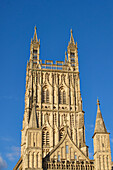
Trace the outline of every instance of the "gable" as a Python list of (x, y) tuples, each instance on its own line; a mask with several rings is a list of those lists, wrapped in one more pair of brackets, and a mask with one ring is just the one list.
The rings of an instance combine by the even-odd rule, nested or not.
[(69, 161), (74, 161), (75, 159), (78, 160), (85, 160), (89, 162), (89, 158), (78, 148), (72, 140), (69, 135), (68, 130), (67, 131), (67, 132), (63, 138), (61, 140), (54, 148), (55, 149), (52, 149), (48, 156), (49, 156), (50, 160), (56, 160), (60, 159), (61, 160), (65, 160), (65, 159)]

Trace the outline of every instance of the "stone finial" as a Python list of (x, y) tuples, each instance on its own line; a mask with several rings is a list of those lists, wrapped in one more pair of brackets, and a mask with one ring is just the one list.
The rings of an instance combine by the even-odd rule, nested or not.
[(36, 30), (37, 31), (36, 25), (34, 28), (34, 35), (33, 40), (34, 42), (38, 42), (37, 34)]
[(38, 127), (38, 123), (36, 111), (36, 104), (34, 103), (31, 113), (29, 124), (29, 127), (32, 128), (37, 128)]
[(75, 44), (73, 36), (72, 28), (70, 31), (71, 33), (70, 42), (71, 44)]
[(102, 133), (100, 132), (104, 133), (103, 132), (107, 133), (107, 132), (104, 122), (101, 112), (100, 107), (100, 102), (98, 98), (97, 101), (97, 108), (98, 106), (97, 110), (97, 114), (96, 118), (95, 129), (94, 133), (98, 133), (96, 132)]

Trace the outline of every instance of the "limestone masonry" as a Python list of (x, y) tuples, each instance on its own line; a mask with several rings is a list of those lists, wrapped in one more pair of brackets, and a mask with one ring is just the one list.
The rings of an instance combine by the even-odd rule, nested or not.
[(21, 142), (21, 157), (17, 163), (13, 170), (57, 170), (63, 169), (78, 170), (112, 170), (111, 153), (109, 135), (105, 126), (100, 109), (100, 104), (98, 99), (97, 102), (97, 114), (94, 133), (93, 137), (94, 145), (94, 160), (90, 160), (88, 154), (88, 146), (86, 145), (85, 138), (84, 112), (82, 108), (82, 101), (80, 89), (80, 84), (79, 69), (78, 58), (77, 45), (74, 41), (72, 30), (71, 31), (70, 41), (67, 48), (67, 52), (65, 52), (65, 61), (56, 61), (55, 64), (50, 60), (45, 60), (44, 64), (40, 58), (40, 40), (38, 40), (36, 30), (36, 26), (35, 29), (33, 40), (31, 38), (30, 53), (30, 59), (27, 64), (26, 75), (25, 107), (23, 123)]

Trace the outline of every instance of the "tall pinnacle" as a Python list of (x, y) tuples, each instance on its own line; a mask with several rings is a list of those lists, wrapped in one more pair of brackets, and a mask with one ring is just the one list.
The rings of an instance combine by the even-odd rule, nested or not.
[(34, 31), (34, 35), (33, 40), (34, 42), (38, 42), (37, 33), (36, 31), (37, 29), (35, 25)]
[(35, 103), (32, 109), (29, 123), (29, 127), (32, 128), (37, 128), (38, 127), (38, 123), (36, 111), (36, 105)]
[(71, 33), (70, 42), (71, 44), (75, 44), (73, 36), (72, 28), (70, 31)]
[(107, 132), (104, 122), (100, 109), (100, 103), (98, 98), (97, 100), (97, 114), (96, 118), (95, 129), (94, 133), (100, 132), (99, 133), (103, 132), (101, 133), (107, 133)]

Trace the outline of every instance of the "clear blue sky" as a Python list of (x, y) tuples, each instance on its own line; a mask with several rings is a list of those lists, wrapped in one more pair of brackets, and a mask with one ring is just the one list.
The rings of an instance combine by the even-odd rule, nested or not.
[(81, 91), (83, 102), (83, 109), (85, 112), (86, 140), (86, 144), (89, 146), (90, 158), (92, 158), (93, 152), (93, 142), (92, 138), (93, 134), (96, 115), (96, 101), (98, 96), (101, 104), (101, 109), (107, 130), (111, 133), (110, 136), (112, 155), (113, 159), (113, 0), (17, 0), (1, 0), (0, 3), (0, 74), (0, 138), (0, 170), (11, 170), (19, 159), (20, 153), (21, 136), (22, 122), (24, 111), (25, 76), (26, 72), (26, 64), (29, 57), (29, 50), (31, 37), (33, 36), (35, 24), (37, 26), (38, 38), (41, 38), (41, 47), (40, 58), (43, 59), (64, 60), (64, 56), (70, 36), (70, 30), (72, 27), (74, 37), (78, 44), (79, 60), (81, 84)]

